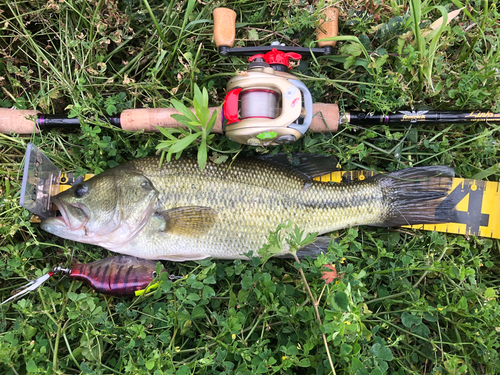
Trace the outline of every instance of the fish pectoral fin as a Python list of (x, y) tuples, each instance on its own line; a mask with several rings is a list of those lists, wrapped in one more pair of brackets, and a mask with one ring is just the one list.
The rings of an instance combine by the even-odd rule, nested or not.
[(183, 236), (196, 237), (202, 236), (208, 232), (214, 225), (217, 219), (217, 212), (213, 209), (209, 207), (191, 206), (187, 206), (185, 207), (179, 207), (168, 210), (155, 213), (155, 216), (162, 218), (165, 223), (163, 231), (171, 234)]
[(186, 254), (179, 254), (165, 255), (161, 255), (156, 258), (156, 260), (161, 260), (177, 262), (200, 260), (205, 259), (210, 257), (209, 255), (200, 253), (188, 253)]

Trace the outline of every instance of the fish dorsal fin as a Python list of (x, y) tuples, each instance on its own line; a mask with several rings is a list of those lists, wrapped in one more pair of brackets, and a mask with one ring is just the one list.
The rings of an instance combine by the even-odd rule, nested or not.
[(171, 234), (184, 236), (195, 237), (203, 236), (205, 234), (213, 227), (217, 219), (217, 215), (216, 211), (209, 207), (191, 206), (184, 207), (179, 207), (164, 211), (156, 212), (155, 215), (161, 217), (165, 221), (165, 225), (163, 231)]
[(291, 169), (303, 175), (305, 178), (310, 179), (339, 170), (338, 160), (334, 156), (303, 153), (294, 153), (290, 154), (284, 153), (279, 153), (275, 155), (268, 155), (258, 156), (257, 158), (281, 165)]

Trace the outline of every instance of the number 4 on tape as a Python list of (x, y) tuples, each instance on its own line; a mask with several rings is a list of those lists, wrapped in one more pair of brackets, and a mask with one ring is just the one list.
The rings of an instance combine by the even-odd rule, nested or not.
[[(455, 208), (458, 213), (458, 222), (454, 223), (432, 224), (404, 226), (419, 229), (443, 232), (494, 238), (500, 238), (500, 183), (488, 181), (454, 178), (452, 188), (445, 201), (451, 199), (458, 203)], [(369, 171), (356, 171), (342, 172), (338, 171), (322, 176), (316, 179), (327, 182), (328, 181), (343, 182), (357, 180), (361, 180), (374, 175), (374, 173)]]
[(410, 227), (417, 229), (434, 230), (436, 231), (493, 238), (500, 238), (500, 211), (498, 208), (500, 205), (500, 184), (496, 182), (455, 178), (454, 177), (452, 190), (444, 201), (451, 199), (460, 202), (455, 206), (458, 213), (458, 219), (456, 223), (416, 225)]

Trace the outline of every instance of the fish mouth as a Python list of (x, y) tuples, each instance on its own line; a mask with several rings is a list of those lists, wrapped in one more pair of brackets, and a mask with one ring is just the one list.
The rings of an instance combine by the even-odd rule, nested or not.
[(51, 219), (57, 221), (59, 225), (63, 226), (70, 230), (74, 231), (78, 230), (83, 229), (89, 220), (90, 216), (89, 211), (87, 207), (79, 203), (69, 204), (62, 202), (58, 197), (53, 197), (53, 203), (57, 206), (59, 215), (55, 214), (57, 215)]

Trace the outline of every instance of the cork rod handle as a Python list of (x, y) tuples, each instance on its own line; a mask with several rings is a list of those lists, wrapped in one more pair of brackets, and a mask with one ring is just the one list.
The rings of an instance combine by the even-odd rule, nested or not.
[[(326, 20), (319, 26), (318, 31), (317, 39), (320, 40), (324, 38), (332, 37), (338, 35), (338, 28), (339, 10), (334, 7), (330, 7), (323, 10), (326, 17)], [(318, 43), (319, 47), (324, 47), (329, 46), (333, 47), (336, 45), (336, 41), (320, 41)]]
[(214, 28), (213, 32), (214, 36), (214, 40), (217, 47), (225, 46), (226, 47), (232, 47), (234, 43), (235, 39), (235, 30), (236, 12), (230, 9), (222, 7), (218, 7), (213, 12), (214, 24)]
[[(143, 109), (133, 109), (125, 110), (120, 116), (120, 124), (122, 129), (130, 131), (136, 131), (143, 130), (147, 132), (154, 132), (158, 131), (157, 127), (172, 128), (184, 127), (170, 116), (176, 114), (181, 114), (173, 108), (161, 108), (151, 109), (145, 108)], [(211, 133), (217, 133), (222, 134), (222, 123), (220, 113), (217, 117), (216, 122)], [(215, 110), (219, 109), (219, 107), (209, 107), (211, 117)], [(189, 109), (194, 113), (194, 107)]]
[(34, 110), (20, 110), (4, 108), (0, 108), (0, 133), (9, 134), (7, 133), (26, 134), (39, 133), (36, 123), (37, 112)]

